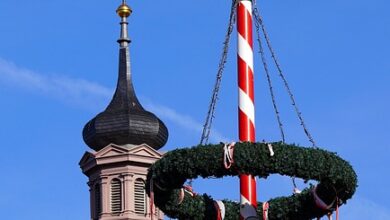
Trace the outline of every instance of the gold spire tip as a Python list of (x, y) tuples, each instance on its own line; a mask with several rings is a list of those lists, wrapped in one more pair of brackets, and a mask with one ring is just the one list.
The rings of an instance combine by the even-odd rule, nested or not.
[(119, 16), (123, 18), (124, 17), (129, 17), (131, 15), (132, 11), (131, 7), (127, 5), (125, 0), (122, 0), (122, 4), (120, 5), (116, 11)]

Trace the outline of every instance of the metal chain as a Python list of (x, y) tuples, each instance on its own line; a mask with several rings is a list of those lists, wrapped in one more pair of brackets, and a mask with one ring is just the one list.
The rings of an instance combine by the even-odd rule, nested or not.
[(281, 66), (276, 56), (276, 54), (271, 44), (269, 36), (267, 32), (258, 8), (256, 4), (256, 0), (252, 0), (254, 5), (255, 6), (253, 11), (255, 20), (260, 26), (264, 35), (268, 48), (269, 49), (274, 62), (277, 68), (279, 75), (281, 78), (283, 82), (291, 101), (291, 102), (303, 128), (304, 132), (311, 143), (312, 143), (313, 147), (316, 147), (316, 143), (313, 138), (308, 129), (305, 122), (304, 121), (302, 114), (297, 105), (294, 96), (286, 79), (281, 68)]
[[(265, 38), (273, 59), (277, 67), (279, 74), (283, 81), (291, 100), (302, 126), (307, 137), (314, 147), (316, 146), (315, 142), (308, 130), (305, 124), (301, 113), (298, 108), (296, 104), (295, 99), (290, 89), (287, 81), (283, 74), (279, 63), (277, 59), (274, 51), (272, 47), (262, 18), (260, 15), (258, 8), (256, 4), (256, 0), (253, 0), (254, 8), (253, 12), (255, 19), (256, 28), (258, 41), (260, 50), (261, 57), (266, 74), (273, 104), (275, 113), (277, 118), (283, 144), (285, 142), (285, 138), (283, 126), (281, 122), (280, 115), (277, 107), (269, 72), (267, 63), (266, 61), (263, 47), (260, 34), (260, 25), (261, 27)], [(295, 177), (291, 177), (292, 182), (294, 189), (294, 193), (298, 193), (296, 191), (298, 188)]]
[[(273, 106), (276, 117), (278, 123), (280, 134), (281, 134), (282, 142), (285, 143), (285, 135), (282, 122), (281, 120), (280, 113), (277, 106), (276, 100), (272, 83), (269, 71), (267, 62), (265, 56), (262, 39), (261, 40), (260, 31), (260, 26), (259, 21), (258, 23), (256, 19), (255, 24), (257, 36), (257, 40), (259, 45), (259, 51), (267, 79), (270, 93)], [(256, 7), (254, 7), (254, 10), (256, 10)]]
[(238, 4), (238, 0), (233, 0), (230, 14), (229, 23), (227, 31), (223, 45), (223, 49), (222, 56), (220, 60), (218, 69), (215, 83), (208, 111), (205, 123), (203, 127), (200, 143), (202, 145), (207, 144), (209, 139), (212, 124), (215, 117), (215, 111), (218, 98), (219, 94), (220, 87), (225, 66), (229, 50), (229, 44), (232, 32), (233, 32), (236, 19), (236, 9)]
[[(229, 49), (229, 45), (232, 33), (234, 29), (234, 25), (236, 21), (236, 9), (238, 4), (238, 0), (233, 0), (232, 3), (231, 10), (229, 18), (229, 22), (226, 35), (225, 34), (225, 39), (223, 43), (223, 49), (221, 58), (219, 64), (214, 87), (207, 115), (201, 136), (200, 145), (208, 144), (212, 124), (215, 117), (215, 112), (216, 106), (218, 99), (221, 82), (227, 60)], [(192, 179), (188, 181), (188, 185), (192, 186), (193, 181)]]

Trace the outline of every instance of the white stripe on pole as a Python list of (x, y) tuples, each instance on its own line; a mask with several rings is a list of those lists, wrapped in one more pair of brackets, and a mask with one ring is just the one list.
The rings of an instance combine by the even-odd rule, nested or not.
[(245, 40), (243, 36), (240, 35), (242, 34), (238, 34), (238, 54), (243, 61), (249, 66), (253, 74), (254, 74), (253, 59), (253, 50), (249, 44), (247, 40)]
[(240, 110), (244, 112), (251, 121), (255, 127), (255, 108), (254, 104), (251, 99), (244, 91), (239, 88), (239, 106)]

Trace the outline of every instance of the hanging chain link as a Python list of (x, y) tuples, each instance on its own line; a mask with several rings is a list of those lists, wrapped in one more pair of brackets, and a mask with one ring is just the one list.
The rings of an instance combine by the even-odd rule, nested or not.
[(202, 135), (201, 137), (200, 144), (203, 145), (208, 143), (212, 124), (215, 117), (215, 111), (220, 89), (222, 78), (227, 60), (229, 49), (229, 45), (232, 33), (234, 29), (234, 25), (236, 20), (236, 9), (238, 4), (238, 0), (233, 0), (230, 14), (229, 23), (227, 31), (223, 45), (223, 49), (222, 56), (220, 60), (218, 69), (215, 83), (208, 111), (205, 123), (203, 127)]
[[(275, 95), (269, 71), (268, 66), (266, 59), (262, 40), (260, 34), (260, 26), (259, 22), (255, 19), (255, 25), (256, 29), (257, 39), (259, 46), (259, 51), (263, 65), (267, 80), (270, 93), (274, 111), (275, 113), (279, 128), (280, 133), (282, 140), (283, 143), (285, 143), (285, 135), (280, 115), (276, 101)], [(256, 10), (256, 7), (254, 7), (254, 10)]]
[[(272, 101), (274, 109), (277, 119), (281, 136), (283, 143), (285, 142), (285, 136), (283, 127), (277, 105), (276, 104), (276, 100), (274, 95), (272, 83), (269, 72), (268, 67), (266, 60), (262, 42), (260, 34), (260, 26), (262, 30), (268, 47), (271, 53), (271, 55), (278, 70), (280, 76), (290, 97), (291, 102), (300, 121), (306, 135), (315, 148), (316, 144), (308, 129), (307, 128), (301, 113), (298, 108), (294, 97), (287, 81), (282, 71), (279, 63), (275, 53), (270, 42), (269, 36), (267, 32), (258, 8), (256, 4), (256, 0), (253, 0), (254, 8), (253, 13), (255, 18), (255, 22), (257, 35), (261, 57), (266, 74)], [(294, 189), (294, 193), (298, 193), (298, 187), (296, 183), (296, 177), (291, 178)]]
[(316, 147), (316, 142), (315, 142), (304, 121), (302, 114), (297, 105), (294, 96), (285, 76), (281, 68), (281, 66), (276, 56), (276, 54), (271, 44), (269, 36), (267, 32), (258, 8), (256, 4), (256, 0), (252, 0), (254, 5), (254, 9), (253, 12), (256, 24), (256, 27), (258, 24), (261, 28), (265, 38), (267, 46), (271, 54), (273, 60), (277, 68), (279, 75), (283, 82), (291, 101), (291, 102), (303, 128), (304, 132), (311, 143), (312, 143), (313, 147)]
[[(229, 18), (229, 22), (226, 35), (225, 34), (225, 39), (223, 43), (223, 49), (221, 58), (219, 64), (214, 87), (207, 115), (201, 136), (200, 145), (208, 144), (212, 124), (215, 117), (215, 113), (216, 105), (218, 100), (219, 92), (225, 67), (227, 60), (231, 35), (234, 29), (234, 25), (236, 21), (236, 9), (238, 4), (238, 0), (233, 0), (232, 3), (231, 10)], [(193, 181), (192, 179), (187, 182), (192, 188)]]

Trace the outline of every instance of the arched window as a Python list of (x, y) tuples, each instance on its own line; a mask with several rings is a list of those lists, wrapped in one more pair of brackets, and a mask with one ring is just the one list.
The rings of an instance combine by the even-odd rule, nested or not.
[(140, 179), (136, 179), (134, 187), (134, 196), (135, 202), (134, 200), (135, 208), (135, 212), (136, 214), (145, 215), (147, 210), (146, 207), (146, 199), (145, 184), (144, 180), (139, 178)]
[(122, 190), (121, 181), (118, 179), (113, 179), (111, 182), (111, 212), (114, 214), (121, 212), (122, 208)]
[(95, 218), (98, 219), (98, 218), (101, 213), (101, 206), (102, 208), (101, 201), (101, 186), (98, 182), (94, 187), (95, 203)]

